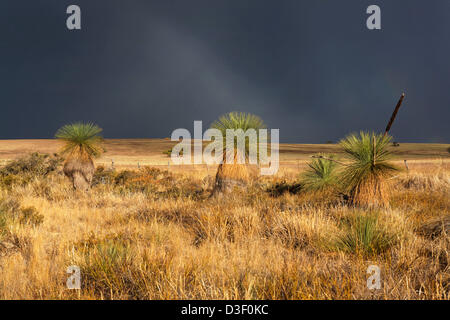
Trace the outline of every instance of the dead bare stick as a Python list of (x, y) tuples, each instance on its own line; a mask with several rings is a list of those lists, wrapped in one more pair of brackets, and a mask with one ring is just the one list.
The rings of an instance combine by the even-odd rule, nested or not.
[(385, 130), (384, 136), (385, 135), (387, 135), (395, 119), (399, 109), (402, 103), (405, 96), (405, 92), (404, 94), (403, 92), (399, 100), (391, 117), (389, 121)]

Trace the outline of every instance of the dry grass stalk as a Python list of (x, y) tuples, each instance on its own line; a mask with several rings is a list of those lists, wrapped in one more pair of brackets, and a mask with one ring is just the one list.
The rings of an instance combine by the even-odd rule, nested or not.
[[(382, 254), (358, 255), (349, 241), (348, 251), (333, 246), (335, 239), (356, 239), (356, 249), (367, 239), (369, 244), (378, 237), (359, 237), (360, 224), (353, 217), (366, 211), (329, 201), (329, 194), (317, 192), (284, 193), (274, 198), (265, 189), (284, 180), (291, 184), (296, 182), (297, 174), (260, 178), (261, 187), (251, 185), (226, 197), (208, 198), (211, 187), (200, 188), (204, 175), (199, 173), (179, 174), (159, 172), (155, 169), (135, 171), (129, 180), (114, 179), (122, 172), (108, 172), (112, 179), (94, 185), (89, 193), (75, 192), (67, 179), (54, 171), (27, 184), (15, 184), (0, 188), (0, 217), (8, 217), (0, 227), (4, 234), (0, 240), (0, 299), (137, 299), (435, 299), (448, 300), (450, 296), (449, 260), (450, 244), (449, 237), (441, 233), (432, 240), (415, 231), (430, 219), (443, 217), (450, 212), (449, 190), (435, 184), (428, 187), (427, 192), (400, 187), (392, 189), (392, 207), (378, 209), (380, 227), (395, 235), (395, 239), (382, 246)], [(82, 288), (79, 293), (66, 288), (67, 268), (71, 265), (81, 266)], [(367, 290), (367, 269), (368, 265), (379, 265), (382, 271), (382, 289), (374, 291)], [(44, 217), (39, 224), (31, 224), (33, 214)], [(20, 213), (23, 219), (9, 220)], [(137, 188), (144, 180), (146, 188)], [(420, 174), (434, 175), (421, 169)], [(402, 184), (396, 178), (393, 183)]]

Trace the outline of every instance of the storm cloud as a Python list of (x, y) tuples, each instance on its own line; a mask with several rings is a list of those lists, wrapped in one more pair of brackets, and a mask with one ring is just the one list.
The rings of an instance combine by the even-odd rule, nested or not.
[[(187, 0), (110, 0), (40, 1), (2, 0), (0, 5), (1, 41), (0, 59), (1, 109), (0, 139), (23, 138), (51, 138), (60, 125), (79, 120), (96, 122), (103, 127), (106, 138), (133, 138), (168, 137), (174, 129), (182, 127), (192, 130), (193, 120), (203, 120), (205, 126), (222, 114), (231, 111), (247, 111), (261, 116), (271, 128), (279, 128), (281, 142), (318, 143), (337, 140), (350, 132), (366, 129), (382, 131), (401, 93), (406, 92), (406, 98), (391, 132), (398, 142), (449, 142), (450, 90), (450, 2), (446, 0), (424, 1), (304, 0)], [(66, 28), (66, 8), (71, 4), (79, 4), (82, 14), (82, 29), (71, 31)], [(366, 7), (374, 3), (381, 7), (382, 30), (366, 29)]]

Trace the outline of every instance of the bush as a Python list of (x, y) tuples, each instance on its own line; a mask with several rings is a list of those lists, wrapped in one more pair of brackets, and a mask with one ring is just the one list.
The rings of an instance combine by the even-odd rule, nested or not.
[(302, 185), (298, 183), (294, 183), (290, 184), (285, 181), (281, 181), (283, 182), (278, 182), (267, 189), (267, 192), (273, 197), (277, 197), (282, 195), (286, 193), (295, 194), (299, 193), (302, 189)]
[(5, 176), (10, 175), (29, 174), (35, 176), (45, 176), (52, 172), (57, 170), (58, 166), (62, 163), (63, 159), (56, 154), (51, 156), (46, 154), (33, 153), (25, 157), (14, 160), (0, 169), (0, 175)]
[(8, 235), (8, 227), (13, 224), (36, 226), (41, 225), (44, 219), (44, 216), (40, 214), (34, 207), (29, 207), (21, 208), (20, 204), (17, 200), (13, 199), (0, 199), (0, 241)]
[(144, 167), (138, 170), (125, 170), (117, 172), (113, 170), (105, 170), (103, 166), (99, 166), (94, 174), (93, 185), (104, 184), (110, 185), (114, 190), (120, 194), (138, 193), (153, 194), (159, 197), (179, 197), (181, 196), (198, 198), (199, 194), (203, 193), (204, 189), (198, 186), (198, 183), (194, 182), (189, 179), (184, 179), (176, 181), (170, 173), (153, 167)]
[(113, 170), (109, 170), (111, 169), (106, 170), (105, 167), (101, 165), (97, 167), (95, 172), (94, 173), (92, 181), (92, 186), (94, 186), (100, 184), (110, 184), (114, 182), (115, 180), (116, 172)]
[(114, 178), (114, 184), (117, 185), (125, 185), (131, 181), (131, 180), (136, 178), (139, 176), (137, 172), (128, 170), (122, 170), (124, 171), (120, 171)]
[(64, 160), (56, 154), (51, 155), (45, 154), (33, 153), (29, 155), (12, 161), (0, 169), (0, 184), (7, 187), (10, 187), (14, 185), (24, 185), (28, 183), (33, 179), (37, 177), (44, 177), (57, 170), (59, 166)]
[(160, 186), (172, 181), (170, 174), (166, 171), (162, 171), (158, 169), (150, 167), (144, 167), (137, 171), (130, 171), (126, 170), (119, 172), (116, 176), (114, 180), (115, 185), (119, 187), (122, 191), (129, 192), (142, 192), (147, 193), (156, 192)]

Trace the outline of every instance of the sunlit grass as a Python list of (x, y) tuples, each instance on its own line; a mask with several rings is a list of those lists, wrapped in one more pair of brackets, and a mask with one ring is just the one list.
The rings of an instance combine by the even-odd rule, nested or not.
[[(0, 230), (6, 231), (0, 238), (0, 299), (285, 299), (448, 299), (448, 261), (449, 243), (444, 236), (429, 239), (417, 233), (416, 229), (427, 221), (449, 214), (450, 206), (446, 185), (448, 170), (422, 172), (432, 184), (425, 183), (426, 193), (422, 189), (422, 184), (406, 184), (406, 173), (395, 179), (391, 207), (374, 211), (354, 208), (336, 200), (326, 190), (272, 193), (277, 185), (295, 186), (299, 175), (261, 178), (241, 192), (233, 192), (226, 197), (210, 198), (214, 183), (214, 176), (176, 174), (163, 170), (143, 168), (128, 173), (98, 169), (94, 180), (95, 184), (89, 192), (75, 192), (67, 180), (56, 171), (25, 184), (13, 184), (0, 189), (5, 215), (0, 209)], [(374, 293), (366, 288), (368, 265), (379, 265), (383, 273), (382, 289)], [(71, 265), (78, 265), (82, 273), (82, 289), (78, 292), (66, 289), (67, 269)]]

